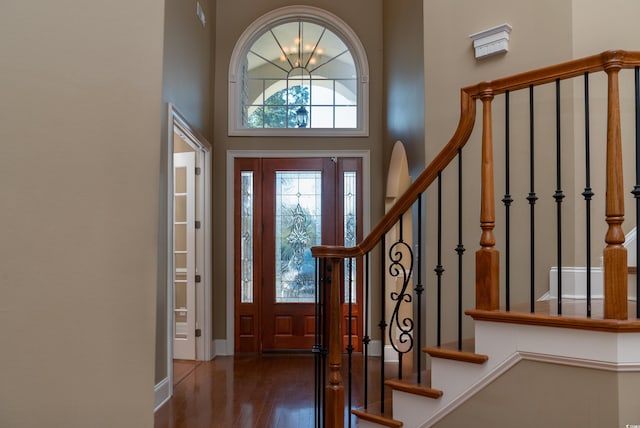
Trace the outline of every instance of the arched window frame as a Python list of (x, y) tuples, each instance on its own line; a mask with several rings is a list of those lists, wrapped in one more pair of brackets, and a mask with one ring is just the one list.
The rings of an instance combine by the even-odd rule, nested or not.
[[(242, 34), (235, 45), (230, 62), (228, 84), (228, 135), (233, 136), (324, 136), (328, 137), (361, 136), (369, 136), (369, 67), (364, 47), (355, 33), (344, 21), (335, 15), (322, 9), (309, 6), (288, 6), (270, 12), (262, 16), (252, 23)], [(241, 92), (243, 80), (242, 67), (248, 52), (258, 36), (267, 28), (297, 19), (310, 20), (326, 27), (340, 37), (350, 51), (356, 65), (358, 87), (357, 104), (358, 124), (356, 128), (249, 128), (243, 126), (241, 122)]]

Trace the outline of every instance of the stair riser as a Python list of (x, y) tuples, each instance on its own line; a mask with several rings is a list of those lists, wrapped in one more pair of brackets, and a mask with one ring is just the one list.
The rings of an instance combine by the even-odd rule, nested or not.
[(454, 397), (464, 392), (471, 384), (475, 383), (483, 377), (488, 371), (486, 365), (480, 365), (451, 360), (434, 358), (432, 361), (432, 385), (443, 391), (449, 398)]

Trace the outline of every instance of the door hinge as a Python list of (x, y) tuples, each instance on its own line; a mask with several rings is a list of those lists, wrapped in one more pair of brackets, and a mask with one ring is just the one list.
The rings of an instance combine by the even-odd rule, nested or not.
[(197, 328), (199, 329), (195, 329), (195, 337), (201, 337), (201, 329)]
[(195, 281), (196, 283), (200, 283), (201, 281), (201, 275), (195, 275)]
[(195, 175), (197, 176), (201, 175), (201, 171), (202, 172), (200, 167), (195, 167)]
[(200, 229), (201, 227), (201, 221), (195, 221), (195, 229)]

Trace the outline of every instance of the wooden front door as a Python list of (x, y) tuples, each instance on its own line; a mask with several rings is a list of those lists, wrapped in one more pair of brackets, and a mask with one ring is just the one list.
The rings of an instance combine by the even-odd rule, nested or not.
[[(361, 233), (361, 221), (355, 210), (361, 210), (361, 200), (360, 159), (305, 158), (301, 159), (278, 158), (274, 159), (237, 159), (235, 171), (235, 243), (235, 295), (235, 351), (242, 352), (289, 350), (311, 350), (314, 342), (315, 322), (316, 264), (309, 249), (317, 245), (344, 244), (353, 245)], [(351, 294), (354, 302), (359, 302), (360, 285), (355, 285)], [(356, 322), (360, 327), (355, 329), (354, 338), (361, 337), (361, 322)], [(352, 308), (352, 313), (359, 313), (357, 303)]]

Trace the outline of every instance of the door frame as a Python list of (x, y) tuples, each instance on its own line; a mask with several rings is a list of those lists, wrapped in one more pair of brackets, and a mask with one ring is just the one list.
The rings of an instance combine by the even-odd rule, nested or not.
[(195, 130), (172, 103), (168, 103), (168, 109), (167, 180), (166, 194), (167, 206), (167, 228), (166, 232), (167, 248), (166, 284), (167, 298), (167, 357), (168, 375), (171, 391), (173, 383), (173, 338), (174, 318), (173, 273), (174, 269), (173, 254), (173, 185), (173, 157), (174, 145), (173, 136), (174, 128), (178, 129), (197, 145), (196, 150), (202, 155), (196, 162), (196, 167), (201, 167), (201, 173), (196, 179), (202, 192), (202, 204), (196, 210), (196, 216), (200, 216), (201, 228), (196, 231), (196, 245), (203, 249), (197, 255), (196, 265), (202, 267), (200, 287), (196, 287), (196, 324), (201, 330), (201, 336), (196, 338), (196, 360), (209, 360), (213, 358), (212, 339), (212, 237), (211, 202), (212, 146), (200, 133)]
[[(370, 230), (371, 189), (370, 184), (370, 150), (302, 150), (298, 151), (278, 150), (227, 150), (226, 175), (226, 255), (235, 254), (234, 227), (234, 166), (236, 158), (309, 158), (348, 157), (362, 159), (362, 192), (363, 214), (362, 218), (363, 236), (367, 235)], [(235, 347), (234, 324), (235, 314), (234, 257), (227, 256), (226, 265), (226, 292), (227, 296), (226, 303), (226, 341), (216, 341), (216, 355), (233, 355)], [(370, 325), (370, 314), (366, 313), (363, 321)]]

